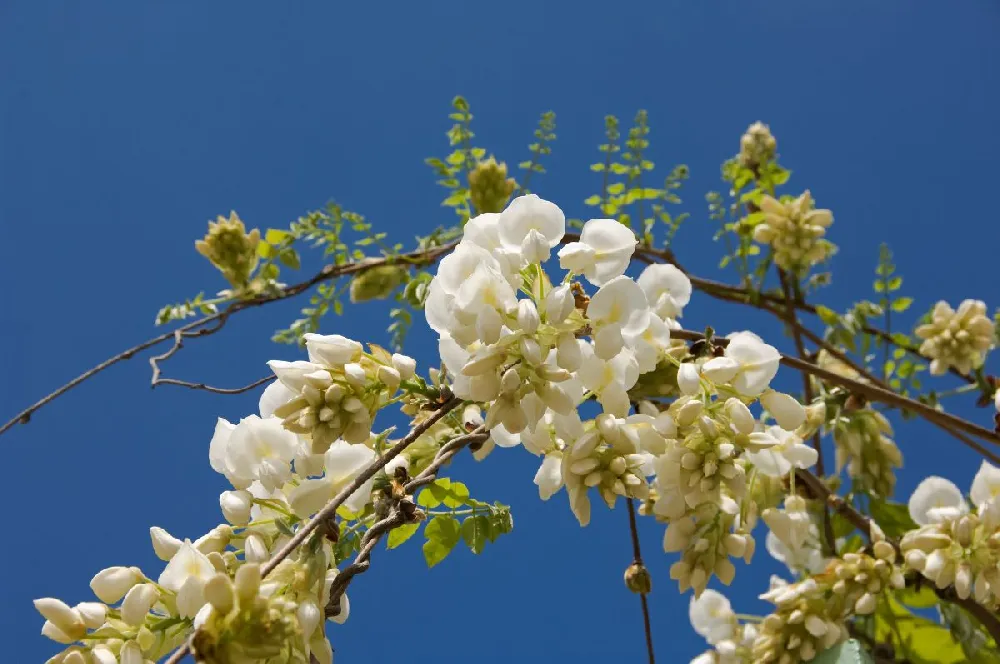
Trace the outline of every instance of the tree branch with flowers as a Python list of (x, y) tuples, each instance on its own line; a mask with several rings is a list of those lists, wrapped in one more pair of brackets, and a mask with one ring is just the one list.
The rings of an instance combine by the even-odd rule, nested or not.
[[(194, 541), (151, 527), (152, 547), (165, 566), (157, 576), (122, 565), (98, 571), (89, 585), (99, 601), (69, 605), (53, 597), (36, 600), (44, 635), (65, 647), (49, 661), (59, 664), (141, 664), (152, 661), (331, 663), (334, 656), (326, 621), (344, 625), (350, 611), (346, 590), (370, 566), (377, 543), (392, 549), (421, 533), (426, 562), (436, 566), (462, 541), (475, 553), (513, 529), (509, 507), (473, 498), (464, 482), (440, 474), (465, 449), (481, 462), (499, 448), (521, 447), (536, 458), (535, 484), (543, 501), (565, 492), (572, 515), (585, 527), (596, 505), (627, 502), (635, 558), (624, 574), (627, 588), (641, 596), (649, 661), (657, 635), (646, 601), (653, 579), (670, 577), (681, 593), (691, 592), (690, 621), (710, 646), (697, 663), (814, 661), (850, 642), (885, 662), (1000, 662), (1000, 437), (994, 427), (957, 417), (943, 406), (946, 398), (968, 394), (992, 404), (997, 382), (983, 370), (997, 333), (983, 302), (936, 303), (907, 335), (898, 324), (912, 304), (885, 248), (876, 269), (874, 295), (841, 314), (817, 302), (830, 274), (820, 271), (834, 253), (832, 212), (816, 208), (810, 193), (781, 194), (791, 175), (778, 161), (776, 140), (761, 122), (751, 126), (722, 170), (728, 193), (710, 193), (708, 214), (724, 252), (719, 268), (736, 272), (736, 284), (699, 277), (680, 264), (672, 244), (688, 215), (673, 213), (687, 168), (675, 167), (657, 188), (642, 184), (650, 174), (648, 117), (641, 111), (623, 138), (617, 118), (606, 117), (599, 190), (583, 202), (599, 213), (586, 222), (567, 218), (559, 206), (527, 190), (555, 142), (555, 115), (543, 114), (517, 183), (502, 162), (475, 145), (468, 103), (455, 98), (447, 157), (429, 159), (457, 219), (420, 239), (408, 253), (359, 215), (333, 203), (280, 229), (248, 230), (235, 213), (218, 219), (195, 248), (218, 268), (230, 287), (207, 300), (202, 294), (160, 310), (158, 324), (194, 319), (110, 358), (26, 409), (0, 428), (4, 434), (94, 375), (156, 346), (167, 350), (150, 358), (153, 383), (231, 394), (263, 387), (258, 411), (233, 424), (220, 418), (209, 443), (209, 463), (230, 485), (218, 501), (225, 521)], [(271, 374), (234, 389), (163, 376), (164, 366), (185, 344), (218, 332), (241, 311), (307, 295), (301, 317), (274, 335), (277, 342), (302, 343), (307, 359), (270, 361)], [(926, 477), (905, 505), (892, 501), (903, 452), (893, 439), (892, 417), (920, 418), (985, 457), (967, 496), (944, 478)], [(694, 294), (762, 310), (785, 324), (793, 351), (784, 354), (752, 331), (692, 331), (681, 326), (682, 312)], [(774, 606), (767, 616), (738, 615), (714, 585), (733, 581), (739, 560), (752, 565), (762, 535), (767, 553), (788, 566), (790, 580), (773, 578), (761, 596)], [(319, 331), (326, 316), (343, 312), (345, 300), (390, 300), (392, 350)], [(402, 350), (416, 314), (438, 335), (438, 355), (423, 370)], [(639, 551), (637, 530), (660, 527), (670, 563)], [(279, 281), (283, 271), (298, 271), (306, 251), (322, 255), (323, 269), (291, 286)], [(801, 374), (801, 396), (770, 387), (782, 365)], [(401, 439), (378, 420), (397, 410), (411, 421)], [(958, 389), (937, 386), (948, 374), (962, 382)], [(805, 317), (815, 315), (824, 329), (815, 331)], [(836, 454), (824, 460), (824, 438)]]

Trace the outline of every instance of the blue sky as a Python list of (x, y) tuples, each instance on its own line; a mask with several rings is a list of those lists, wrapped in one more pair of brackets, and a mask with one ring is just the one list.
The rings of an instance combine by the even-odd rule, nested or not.
[[(652, 159), (662, 168), (687, 162), (693, 175), (681, 194), (692, 217), (675, 244), (680, 260), (703, 275), (721, 277), (703, 198), (749, 122), (768, 121), (778, 137), (782, 161), (794, 171), (789, 191), (807, 189), (836, 215), (831, 237), (841, 247), (824, 303), (839, 309), (868, 294), (879, 241), (889, 241), (919, 311), (941, 298), (979, 297), (995, 308), (996, 184), (999, 180), (1000, 10), (994, 2), (580, 2), (266, 3), (35, 2), (8, 0), (0, 5), (0, 225), (6, 250), (0, 268), (5, 304), (0, 311), (0, 406), (7, 417), (89, 366), (152, 334), (157, 307), (225, 284), (192, 248), (209, 219), (235, 208), (250, 226), (278, 227), (334, 197), (404, 243), (450, 218), (422, 158), (445, 153), (448, 103), (459, 92), (472, 103), (479, 143), (512, 164), (522, 160), (539, 112), (555, 110), (559, 135), (547, 174), (532, 186), (576, 217), (598, 183), (590, 170), (607, 112), (630, 118), (640, 107), (650, 111)], [(160, 569), (149, 546), (148, 526), (159, 525), (179, 536), (195, 537), (220, 520), (216, 499), (225, 482), (207, 466), (207, 447), (216, 416), (237, 419), (256, 410), (256, 395), (224, 397), (166, 387), (151, 392), (146, 359), (135, 359), (100, 376), (1, 438), (7, 512), (0, 617), (9, 636), (7, 662), (40, 662), (57, 649), (43, 638), (30, 599), (50, 595), (81, 602), (92, 574), (113, 563)], [(376, 555), (373, 570), (351, 587), (352, 617), (330, 633), (341, 662), (501, 662), (510, 661), (639, 662), (644, 655), (638, 600), (624, 589), (620, 576), (630, 560), (626, 512), (598, 510), (589, 528), (578, 528), (562, 495), (540, 504), (532, 482), (536, 461), (520, 450), (501, 450), (479, 465), (465, 459), (453, 468), (479, 498), (512, 504), (516, 529), (477, 558), (463, 550), (428, 572), (417, 543)], [(172, 375), (236, 386), (262, 375), (267, 358), (295, 359), (295, 349), (271, 345), (270, 332), (292, 320), (295, 302), (246, 313), (218, 336), (190, 344), (168, 367)], [(687, 626), (687, 598), (676, 595), (660, 545), (663, 527), (644, 521), (641, 540), (653, 576), (652, 621), (661, 662), (686, 661), (704, 646)], [(966, 487), (979, 462), (936, 430), (908, 422), (896, 432), (907, 465), (899, 483), (903, 496), (927, 473), (942, 473)], [(756, 329), (785, 349), (792, 346), (761, 316), (697, 296), (684, 317), (688, 328)], [(754, 612), (773, 566), (762, 549), (753, 573), (740, 566), (731, 596), (739, 609)], [(384, 309), (365, 305), (356, 316), (326, 320), (324, 331), (384, 341)], [(428, 333), (415, 333), (409, 351), (425, 364), (433, 355)], [(958, 411), (988, 425), (990, 413), (965, 407)]]

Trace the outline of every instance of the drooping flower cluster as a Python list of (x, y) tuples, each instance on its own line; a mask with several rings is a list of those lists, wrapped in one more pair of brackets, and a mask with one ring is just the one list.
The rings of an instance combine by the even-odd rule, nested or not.
[(837, 473), (845, 468), (858, 489), (885, 498), (892, 496), (895, 487), (896, 471), (903, 464), (902, 453), (890, 437), (893, 433), (891, 425), (882, 414), (868, 406), (857, 409), (841, 409), (831, 424), (835, 446)]
[(948, 480), (938, 477), (928, 477), (914, 490), (909, 502), (910, 517), (921, 527), (907, 533), (900, 543), (907, 566), (917, 571), (941, 589), (952, 584), (961, 599), (971, 598), (994, 611), (1000, 606), (1000, 470), (984, 461), (972, 484), (970, 496), (976, 508), (973, 512), (958, 488)]
[[(565, 234), (565, 221), (561, 209), (531, 194), (516, 199), (500, 214), (483, 214), (469, 221), (457, 250), (442, 261), (430, 287), (425, 309), (429, 325), (440, 334), (440, 349), (455, 395), (484, 404), (493, 444), (505, 447), (518, 444), (544, 459), (535, 479), (544, 500), (566, 486), (571, 508), (583, 526), (590, 522), (590, 496), (594, 491), (611, 507), (619, 496), (646, 500), (651, 511), (670, 525), (664, 546), (683, 555), (671, 570), (682, 590), (692, 586), (699, 594), (713, 573), (728, 583), (736, 572), (728, 557), (750, 558), (755, 547), (749, 531), (757, 509), (745, 498), (749, 472), (779, 477), (814, 464), (817, 454), (792, 432), (805, 421), (805, 409), (791, 397), (769, 389), (781, 355), (751, 332), (738, 333), (719, 343), (716, 352), (694, 356), (671, 340), (670, 332), (691, 296), (691, 283), (681, 271), (670, 265), (650, 265), (634, 280), (624, 275), (637, 243), (634, 233), (617, 221), (597, 218), (584, 224), (579, 241), (568, 243), (558, 251), (559, 265), (569, 273), (555, 282), (542, 267)], [(665, 408), (646, 400), (632, 413), (639, 376), (652, 373), (670, 376), (682, 397)], [(748, 407), (759, 400), (779, 425), (763, 429)], [(604, 412), (593, 419), (581, 419), (580, 405), (592, 398)], [(598, 288), (589, 295), (577, 276)]]
[(921, 354), (931, 359), (930, 369), (931, 375), (942, 375), (952, 367), (965, 374), (982, 366), (989, 350), (996, 345), (995, 326), (986, 314), (986, 305), (982, 301), (967, 299), (962, 302), (956, 312), (945, 301), (939, 301), (931, 312), (929, 321), (917, 327), (914, 334), (923, 340), (919, 349)]
[(787, 202), (782, 202), (768, 195), (761, 196), (760, 208), (764, 215), (764, 221), (754, 227), (753, 235), (755, 242), (771, 246), (775, 264), (789, 272), (800, 274), (808, 271), (809, 267), (825, 261), (835, 250), (834, 245), (823, 237), (833, 221), (832, 213), (825, 209), (815, 209), (810, 192), (806, 191), (797, 198)]
[(749, 623), (740, 623), (727, 598), (719, 592), (710, 589), (703, 592), (699, 598), (692, 597), (689, 607), (689, 618), (694, 630), (706, 640), (714, 648), (692, 659), (691, 664), (742, 664), (750, 661), (751, 648), (757, 636), (757, 627)]
[(234, 288), (238, 289), (246, 286), (250, 276), (258, 262), (257, 247), (260, 241), (260, 233), (258, 229), (254, 229), (247, 233), (244, 224), (235, 212), (231, 212), (228, 219), (220, 215), (215, 222), (209, 222), (209, 230), (204, 239), (196, 241), (195, 246), (197, 251), (204, 256), (218, 269)]
[(873, 555), (862, 553), (848, 553), (830, 563), (823, 573), (793, 584), (772, 581), (772, 588), (760, 597), (775, 604), (776, 609), (761, 622), (759, 634), (753, 644), (751, 661), (756, 663), (779, 662), (791, 664), (811, 660), (819, 653), (848, 637), (846, 621), (849, 617), (869, 615), (876, 610), (878, 593), (889, 588), (902, 588), (905, 583), (901, 570), (895, 565), (896, 551), (877, 527), (872, 526)]

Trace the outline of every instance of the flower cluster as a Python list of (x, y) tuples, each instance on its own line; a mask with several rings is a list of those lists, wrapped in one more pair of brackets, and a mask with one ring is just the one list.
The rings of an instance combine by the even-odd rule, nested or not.
[(244, 224), (234, 211), (228, 219), (220, 215), (216, 222), (209, 222), (209, 230), (204, 239), (196, 241), (195, 246), (197, 251), (204, 256), (220, 271), (233, 287), (237, 289), (245, 287), (258, 261), (257, 247), (260, 240), (259, 229), (254, 229), (247, 233)]
[(962, 302), (957, 311), (943, 301), (938, 302), (930, 313), (929, 321), (917, 327), (914, 334), (923, 340), (919, 349), (921, 354), (931, 359), (930, 369), (931, 375), (942, 375), (952, 367), (965, 374), (982, 366), (989, 350), (996, 346), (996, 336), (993, 323), (986, 314), (986, 306), (982, 301), (967, 299)]
[[(483, 404), (493, 445), (508, 447), (519, 444), (543, 459), (535, 479), (544, 500), (565, 486), (572, 511), (583, 526), (591, 519), (590, 495), (595, 492), (612, 508), (619, 497), (646, 500), (644, 510), (669, 524), (664, 548), (682, 553), (670, 572), (683, 590), (691, 586), (700, 594), (713, 574), (728, 583), (736, 572), (729, 556), (749, 559), (755, 549), (750, 529), (757, 509), (747, 497), (748, 476), (758, 473), (779, 478), (816, 462), (816, 452), (793, 433), (805, 421), (806, 411), (794, 398), (768, 388), (778, 369), (781, 354), (750, 332), (737, 333), (694, 354), (670, 337), (692, 292), (688, 278), (673, 265), (650, 265), (634, 280), (624, 274), (638, 241), (632, 231), (613, 219), (593, 219), (584, 224), (579, 240), (558, 250), (559, 265), (568, 272), (556, 282), (542, 266), (565, 235), (564, 213), (555, 205), (530, 194), (516, 199), (503, 212), (471, 218), (455, 251), (441, 262), (424, 306), (429, 325), (440, 334), (440, 352), (456, 396)], [(647, 373), (672, 379), (680, 397), (667, 407), (637, 397), (632, 391)], [(778, 421), (776, 426), (762, 427), (749, 408), (757, 401)], [(595, 400), (603, 412), (592, 418), (581, 418), (581, 403)], [(585, 283), (597, 288), (589, 294)]]
[(891, 425), (882, 414), (868, 406), (856, 409), (841, 409), (832, 423), (833, 437), (835, 443), (836, 465), (838, 473), (846, 467), (848, 474), (859, 489), (884, 498), (891, 496), (895, 488), (896, 470), (903, 464), (902, 453), (890, 437), (893, 433)]
[(750, 661), (751, 650), (758, 633), (756, 625), (748, 623), (740, 623), (727, 598), (719, 592), (712, 590), (706, 590), (697, 598), (692, 597), (689, 607), (689, 618), (694, 630), (706, 640), (714, 648), (692, 659), (691, 664), (740, 664)]
[(928, 477), (914, 490), (909, 502), (909, 514), (919, 528), (907, 533), (900, 542), (907, 567), (917, 571), (941, 589), (952, 584), (958, 596), (963, 599), (971, 598), (994, 611), (1000, 606), (1000, 497), (1000, 470), (984, 461), (971, 486), (970, 497), (975, 505), (975, 511), (971, 511), (960, 491), (954, 484), (940, 477)]
[(759, 205), (765, 220), (754, 227), (753, 237), (756, 242), (771, 246), (775, 264), (787, 271), (797, 274), (807, 272), (810, 266), (823, 262), (835, 251), (834, 245), (823, 237), (833, 221), (831, 210), (815, 209), (811, 194), (807, 191), (797, 198), (784, 202), (763, 194)]
[(772, 134), (768, 126), (760, 122), (750, 125), (740, 140), (739, 162), (747, 168), (755, 168), (773, 159), (777, 146), (776, 138)]

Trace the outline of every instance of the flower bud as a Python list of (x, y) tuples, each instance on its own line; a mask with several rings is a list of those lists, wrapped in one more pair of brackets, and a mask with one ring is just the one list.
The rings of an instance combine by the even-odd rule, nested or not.
[(725, 403), (725, 411), (737, 432), (741, 434), (748, 435), (754, 432), (756, 425), (756, 421), (748, 407), (741, 401), (734, 397), (730, 397)]
[(178, 550), (182, 543), (179, 539), (175, 538), (162, 528), (156, 527), (150, 527), (150, 533), (153, 549), (157, 557), (164, 561), (169, 561)]
[(107, 614), (107, 606), (102, 603), (96, 602), (83, 602), (76, 605), (74, 608), (81, 616), (85, 625), (89, 629), (96, 629), (102, 626), (106, 620)]
[(315, 602), (311, 600), (307, 600), (298, 605), (296, 612), (296, 616), (303, 633), (308, 640), (321, 621), (321, 612)]
[(134, 641), (129, 641), (125, 643), (120, 652), (119, 657), (120, 664), (144, 664), (145, 660), (142, 654), (139, 644)]
[(408, 271), (406, 267), (394, 265), (380, 265), (358, 272), (351, 280), (349, 292), (350, 302), (355, 303), (373, 300), (380, 300), (388, 298), (396, 289), (408, 280)]
[(119, 567), (111, 567), (103, 570), (94, 576), (90, 583), (91, 589), (100, 600), (107, 604), (113, 604), (117, 602), (137, 583), (141, 580), (141, 575), (135, 568)]
[(630, 591), (637, 594), (648, 594), (651, 590), (651, 577), (646, 567), (640, 563), (634, 563), (626, 569), (624, 576), (625, 584)]
[(87, 664), (87, 660), (81, 652), (77, 650), (69, 651), (64, 656), (61, 664)]
[(126, 594), (121, 606), (121, 619), (128, 624), (134, 626), (139, 626), (145, 623), (146, 617), (151, 608), (159, 599), (158, 591), (153, 584), (144, 583), (132, 587)]
[(261, 579), (260, 567), (254, 563), (246, 563), (237, 570), (234, 580), (234, 585), (236, 593), (241, 602), (248, 602), (256, 597), (260, 587)]
[(49, 621), (62, 632), (75, 640), (86, 634), (86, 626), (79, 611), (70, 607), (60, 600), (53, 598), (43, 598), (34, 600), (34, 605), (41, 615)]
[(234, 211), (228, 219), (220, 215), (215, 222), (209, 222), (209, 232), (203, 239), (195, 242), (196, 250), (205, 257), (218, 269), (234, 288), (246, 287), (250, 276), (258, 262), (257, 248), (260, 238), (259, 230), (255, 229), (247, 233), (244, 224)]
[(786, 394), (768, 389), (760, 397), (760, 402), (776, 420), (779, 426), (787, 431), (794, 431), (805, 422), (806, 414), (805, 408), (794, 398)]
[(235, 490), (231, 491), (226, 491), (220, 494), (220, 506), (223, 514), (227, 521), (236, 526), (241, 526), (245, 525), (249, 522), (251, 510), (253, 506), (253, 496), (247, 490)]
[(507, 177), (508, 173), (506, 164), (502, 162), (497, 162), (493, 156), (481, 161), (468, 173), (469, 191), (472, 204), (476, 211), (480, 213), (500, 213), (506, 205), (516, 186), (514, 179)]
[(391, 359), (393, 368), (399, 373), (401, 380), (410, 380), (415, 375), (416, 363), (414, 359), (408, 356), (397, 353), (392, 355)]
[(235, 604), (235, 595), (232, 583), (227, 575), (219, 573), (212, 577), (205, 583), (204, 590), (205, 599), (217, 611), (222, 615), (226, 615), (231, 611)]
[(545, 297), (545, 311), (547, 319), (550, 323), (560, 323), (568, 317), (575, 307), (575, 302), (569, 285), (566, 284), (552, 289)]
[(678, 366), (677, 379), (678, 388), (681, 394), (689, 396), (697, 393), (700, 389), (700, 378), (697, 365), (691, 363), (685, 363)]
[(149, 650), (155, 645), (157, 638), (149, 628), (144, 625), (137, 631), (136, 641), (142, 650)]
[(895, 559), (895, 549), (889, 542), (882, 540), (884, 541), (877, 541), (873, 546), (873, 551), (876, 558), (891, 562)]
[(204, 554), (214, 551), (220, 552), (224, 550), (228, 544), (232, 534), (232, 528), (227, 525), (219, 525), (195, 541), (193, 546), (199, 551)]
[(530, 264), (546, 262), (550, 255), (550, 248), (546, 239), (537, 229), (530, 229), (524, 238), (521, 245), (521, 254), (525, 261)]
[(721, 384), (727, 383), (735, 377), (740, 368), (739, 363), (728, 357), (716, 357), (706, 361), (702, 367), (702, 374), (714, 383)]
[(532, 301), (528, 299), (523, 299), (518, 302), (517, 311), (517, 322), (522, 331), (528, 334), (534, 334), (538, 329), (540, 322), (540, 318), (537, 309)]
[(262, 537), (256, 533), (252, 533), (246, 537), (244, 545), (245, 553), (245, 559), (250, 563), (259, 563), (266, 562), (270, 556), (266, 545)]
[(582, 363), (582, 351), (581, 353), (579, 342), (572, 333), (564, 333), (559, 335), (557, 340), (556, 355), (556, 362), (558, 366), (569, 372), (574, 372), (579, 369)]

